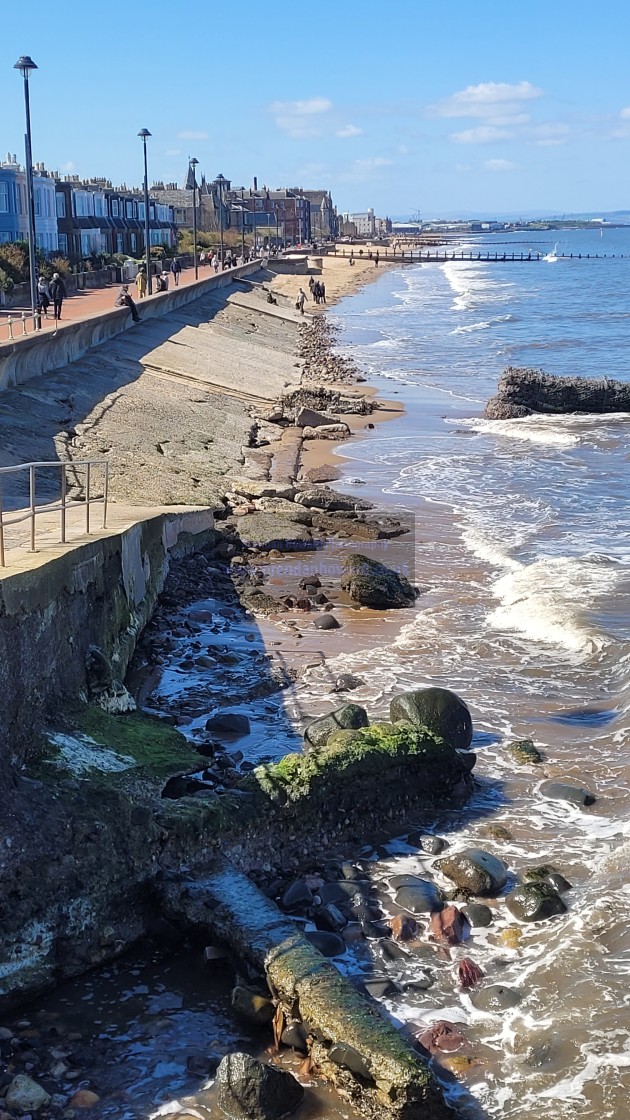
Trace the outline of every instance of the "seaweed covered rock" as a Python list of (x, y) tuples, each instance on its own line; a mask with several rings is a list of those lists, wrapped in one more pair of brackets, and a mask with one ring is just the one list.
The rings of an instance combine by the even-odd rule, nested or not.
[(399, 694), (392, 699), (390, 707), (390, 714), (392, 721), (405, 720), (417, 727), (422, 727), (441, 737), (456, 749), (465, 750), (470, 747), (473, 735), (472, 719), (468, 707), (460, 697), (450, 690), (438, 687), (429, 687)]
[(317, 719), (308, 725), (304, 734), (306, 743), (312, 747), (319, 747), (324, 745), (333, 733), (340, 729), (345, 730), (357, 730), (368, 726), (369, 720), (366, 710), (358, 704), (347, 704), (326, 716)]
[(509, 742), (506, 746), (506, 750), (515, 761), (521, 764), (528, 765), (537, 765), (543, 761), (543, 756), (531, 739), (523, 739)]
[(558, 892), (549, 884), (542, 881), (535, 881), (526, 883), (518, 887), (508, 895), (506, 902), (507, 908), (514, 917), (521, 921), (530, 922), (541, 921), (556, 915), (564, 913), (567, 909)]
[(472, 895), (480, 895), (495, 894), (503, 888), (507, 881), (507, 869), (503, 861), (485, 851), (478, 849), (470, 849), (464, 852), (455, 854), (436, 861), (435, 866), (461, 890)]
[(352, 553), (344, 561), (340, 581), (341, 587), (355, 603), (375, 609), (410, 607), (415, 602), (416, 592), (407, 579), (390, 568), (360, 553)]

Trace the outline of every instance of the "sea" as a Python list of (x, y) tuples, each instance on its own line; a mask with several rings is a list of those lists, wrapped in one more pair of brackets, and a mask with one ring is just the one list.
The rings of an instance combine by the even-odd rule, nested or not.
[[(344, 654), (327, 663), (326, 680), (338, 669), (357, 673), (364, 683), (352, 698), (385, 716), (392, 695), (399, 690), (440, 684), (459, 693), (471, 708), (475, 729), (477, 792), (466, 811), (444, 815), (435, 823), (454, 851), (480, 845), (506, 861), (514, 882), (527, 868), (550, 863), (572, 883), (563, 917), (518, 928), (501, 902), (491, 927), (476, 930), (463, 951), (484, 969), (487, 983), (504, 984), (520, 993), (516, 1007), (498, 1014), (480, 1013), (446, 969), (420, 1002), (399, 994), (384, 1003), (395, 1022), (425, 1024), (441, 1018), (461, 1024), (470, 1047), (448, 1092), (462, 1115), (530, 1120), (545, 1117), (626, 1120), (630, 1087), (630, 885), (628, 870), (630, 855), (630, 414), (539, 416), (507, 421), (486, 421), (482, 412), (505, 366), (537, 367), (559, 376), (630, 380), (630, 229), (593, 229), (488, 235), (458, 244), (456, 250), (541, 255), (541, 261), (495, 263), (451, 261), (393, 268), (337, 305), (331, 317), (340, 331), (339, 346), (356, 360), (381, 398), (402, 402), (406, 413), (342, 447), (343, 479), (336, 486), (408, 512), (416, 528), (404, 544), (412, 577), (423, 592), (395, 638)], [(379, 853), (383, 873), (408, 871), (440, 880), (431, 860), (402, 837)], [(589, 808), (546, 798), (540, 784), (551, 777), (587, 788), (598, 800)], [(545, 757), (542, 766), (518, 766), (506, 750), (508, 741), (530, 737)], [(324, 674), (315, 668), (299, 685), (303, 705), (325, 704)], [(511, 839), (480, 841), (489, 822), (503, 826)]]

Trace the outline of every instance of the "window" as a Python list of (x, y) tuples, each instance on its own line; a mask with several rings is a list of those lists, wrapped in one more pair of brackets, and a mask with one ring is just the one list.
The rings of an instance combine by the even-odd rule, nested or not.
[(56, 213), (58, 218), (66, 218), (66, 206), (65, 195), (61, 193), (56, 193)]
[(153, 221), (155, 220), (155, 205), (151, 204), (150, 207), (150, 220)]
[(100, 194), (94, 194), (94, 212), (96, 216), (106, 216), (106, 204), (104, 195)]
[[(112, 199), (111, 205), (112, 213), (112, 217), (119, 217), (119, 201), (116, 199)], [(122, 247), (117, 251), (122, 252)]]
[[(58, 236), (59, 248), (60, 252), (67, 255), (68, 251), (68, 238), (67, 234), (60, 233)], [(59, 198), (64, 196), (56, 196)]]
[(126, 218), (133, 218), (133, 203), (130, 201), (126, 201)]
[(135, 253), (137, 249), (137, 236), (134, 232), (131, 235), (131, 251)]
[(138, 218), (143, 221), (145, 220), (145, 205), (143, 201), (138, 204)]
[(42, 212), (41, 197), (41, 192), (38, 190), (34, 190), (34, 208), (36, 216), (41, 216)]
[[(116, 240), (117, 246), (117, 250), (116, 248), (117, 253), (122, 254), (123, 252), (123, 237), (122, 233), (117, 233)], [(117, 202), (116, 205), (117, 207)]]
[(9, 213), (8, 182), (0, 182), (0, 213)]

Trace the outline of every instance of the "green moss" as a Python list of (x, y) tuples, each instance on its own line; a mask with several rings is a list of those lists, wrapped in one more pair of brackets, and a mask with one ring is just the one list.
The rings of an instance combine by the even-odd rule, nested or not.
[(249, 789), (256, 787), (276, 802), (297, 801), (312, 795), (315, 786), (327, 785), (330, 780), (341, 776), (350, 777), (355, 771), (363, 777), (383, 772), (411, 757), (435, 762), (445, 753), (452, 753), (442, 740), (427, 730), (404, 724), (400, 725), (381, 723), (356, 731), (342, 739), (335, 734), (332, 742), (303, 754), (288, 754), (277, 763), (259, 766), (248, 780)]
[(204, 763), (198, 753), (190, 748), (184, 736), (174, 728), (160, 719), (136, 712), (119, 715), (112, 715), (95, 706), (88, 706), (72, 718), (78, 731), (119, 754), (134, 758), (139, 769), (148, 776), (166, 776), (193, 768), (200, 769)]

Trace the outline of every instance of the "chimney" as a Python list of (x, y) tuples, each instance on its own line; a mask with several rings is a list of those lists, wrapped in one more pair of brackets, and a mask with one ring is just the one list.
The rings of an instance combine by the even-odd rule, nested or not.
[(254, 176), (253, 183), (253, 187), (254, 191), (257, 191), (258, 187), (258, 183), (257, 178), (258, 177)]

